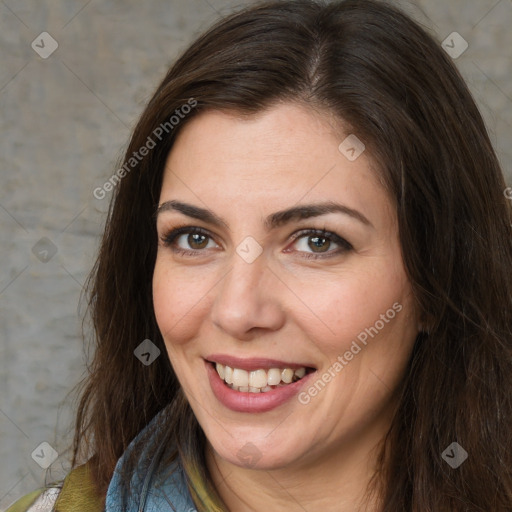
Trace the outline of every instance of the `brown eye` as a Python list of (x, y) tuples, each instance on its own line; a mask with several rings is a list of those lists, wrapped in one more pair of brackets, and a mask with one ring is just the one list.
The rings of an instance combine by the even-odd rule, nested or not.
[(188, 235), (186, 240), (189, 245), (192, 249), (201, 249), (205, 248), (208, 244), (208, 238), (206, 235), (194, 233)]
[(195, 255), (194, 253), (201, 253), (203, 249), (213, 248), (217, 246), (212, 237), (202, 228), (186, 226), (175, 229), (161, 238), (164, 246), (171, 248), (174, 252)]
[(308, 237), (308, 245), (313, 251), (314, 252), (325, 252), (329, 249), (331, 241), (324, 237), (312, 236), (314, 237)]
[(327, 257), (339, 255), (353, 250), (352, 245), (347, 241), (338, 235), (334, 233), (323, 230), (306, 230), (300, 232), (295, 235), (293, 244), (298, 252), (303, 253), (303, 257), (308, 258), (323, 257)]

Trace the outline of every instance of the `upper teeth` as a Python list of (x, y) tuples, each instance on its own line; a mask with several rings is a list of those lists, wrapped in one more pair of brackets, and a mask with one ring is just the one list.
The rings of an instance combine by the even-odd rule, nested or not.
[(272, 390), (271, 386), (276, 386), (281, 384), (281, 382), (286, 384), (290, 383), (294, 380), (298, 380), (306, 375), (306, 368), (304, 367), (295, 370), (290, 368), (281, 369), (277, 368), (272, 368), (267, 371), (263, 369), (248, 371), (216, 363), (216, 369), (220, 377), (232, 388), (244, 392), (264, 392)]

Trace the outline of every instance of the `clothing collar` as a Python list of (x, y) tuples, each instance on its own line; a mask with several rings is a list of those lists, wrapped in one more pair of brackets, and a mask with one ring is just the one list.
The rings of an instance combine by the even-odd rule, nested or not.
[(121, 473), (125, 459), (139, 439), (142, 436), (157, 426), (157, 422), (162, 413), (161, 412), (145, 427), (131, 443), (117, 464), (107, 492), (105, 512), (197, 512), (187, 487), (185, 474), (180, 459), (175, 460), (170, 467), (162, 468), (160, 463), (165, 447), (162, 445), (148, 453), (152, 442), (144, 449), (137, 463), (137, 468), (131, 479), (129, 493), (121, 478)]

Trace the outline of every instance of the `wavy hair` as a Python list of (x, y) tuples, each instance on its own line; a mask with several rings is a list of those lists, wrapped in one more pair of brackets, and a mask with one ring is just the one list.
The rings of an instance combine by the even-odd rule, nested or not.
[[(250, 116), (283, 101), (305, 104), (335, 116), (363, 140), (394, 203), (405, 270), (423, 315), (424, 330), (416, 339), (406, 375), (399, 391), (399, 405), (381, 449), (378, 469), (367, 492), (379, 492), (383, 512), (512, 511), (512, 267), (511, 206), (503, 194), (506, 184), (479, 110), (453, 62), (431, 35), (397, 8), (378, 0), (350, 0), (331, 2), (285, 0), (253, 5), (223, 19), (197, 39), (172, 66), (139, 118), (124, 159), (125, 164), (176, 111), (193, 99), (198, 104), (124, 174), (114, 192), (98, 257), (89, 281), (89, 309), (94, 327), (94, 357), (82, 389), (76, 422), (73, 465), (88, 459), (100, 494), (105, 492), (116, 463), (129, 444), (157, 413), (166, 409), (159, 441), (173, 447), (166, 456), (166, 464), (180, 455), (187, 473), (189, 487), (198, 510), (225, 510), (207, 472), (204, 456), (205, 439), (169, 362), (152, 307), (152, 278), (157, 246), (154, 212), (158, 204), (164, 165), (177, 135), (193, 117), (207, 110), (236, 111)], [(145, 339), (151, 339), (164, 354), (149, 366), (142, 365), (132, 352)], [(440, 455), (455, 440), (470, 454), (461, 466), (453, 470)]]

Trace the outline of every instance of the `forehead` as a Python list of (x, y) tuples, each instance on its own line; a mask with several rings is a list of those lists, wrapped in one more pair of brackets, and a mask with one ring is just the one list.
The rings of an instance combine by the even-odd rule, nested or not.
[(349, 207), (363, 209), (376, 216), (382, 215), (384, 208), (389, 209), (390, 202), (384, 189), (380, 183), (371, 158), (365, 151), (352, 162), (338, 147), (350, 134), (342, 130), (339, 123), (326, 115), (300, 105), (290, 103), (278, 105), (256, 115), (242, 116), (232, 112), (206, 111), (189, 121), (179, 134), (167, 159), (160, 202), (176, 197), (224, 206), (231, 201), (244, 199), (236, 205), (245, 207), (267, 205), (280, 209), (285, 205), (296, 203), (343, 199)]

